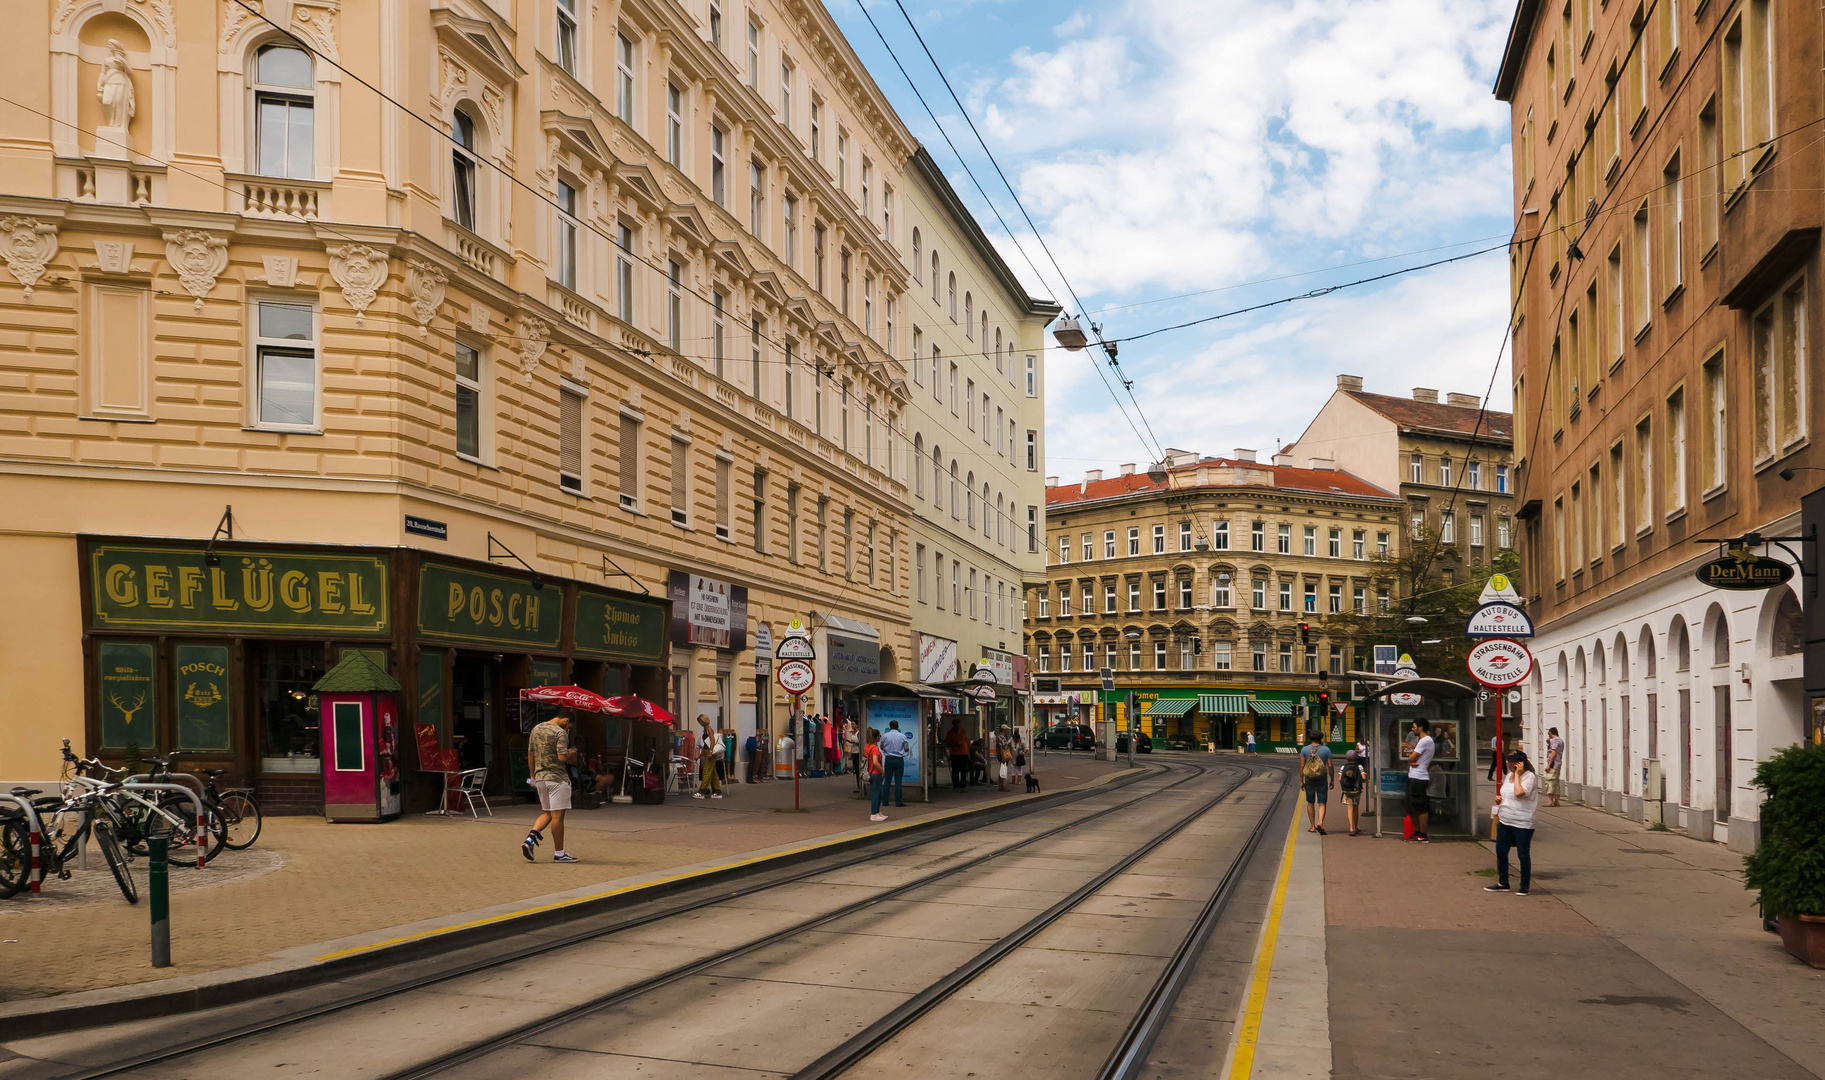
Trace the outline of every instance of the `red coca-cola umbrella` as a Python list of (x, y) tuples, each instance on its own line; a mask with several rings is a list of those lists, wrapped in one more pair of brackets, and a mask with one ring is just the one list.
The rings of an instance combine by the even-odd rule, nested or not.
[(525, 688), (520, 691), (521, 700), (543, 703), (601, 713), (613, 711), (610, 700), (580, 687), (571, 685)]
[(651, 701), (634, 694), (627, 694), (604, 700), (603, 711), (613, 715), (624, 717), (643, 718), (675, 726), (675, 719), (668, 711)]

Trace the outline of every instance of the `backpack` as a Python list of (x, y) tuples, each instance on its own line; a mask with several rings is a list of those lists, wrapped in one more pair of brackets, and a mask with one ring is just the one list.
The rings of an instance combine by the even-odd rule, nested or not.
[(1323, 779), (1328, 775), (1328, 765), (1314, 747), (1304, 752), (1301, 767), (1301, 776), (1307, 780)]
[(1340, 775), (1340, 787), (1343, 792), (1351, 794), (1357, 793), (1361, 790), (1363, 778), (1363, 770), (1359, 761), (1349, 761), (1343, 765)]

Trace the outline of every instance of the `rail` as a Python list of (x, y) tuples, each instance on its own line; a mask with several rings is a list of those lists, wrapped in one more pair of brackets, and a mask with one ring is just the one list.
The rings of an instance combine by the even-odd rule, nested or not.
[(196, 806), (196, 825), (195, 844), (197, 848), (197, 866), (199, 870), (206, 866), (208, 851), (207, 810), (202, 795), (181, 784), (139, 782), (137, 777), (130, 777), (120, 785), (123, 789), (140, 790), (161, 790), (177, 792), (188, 798)]
[(0, 792), (0, 801), (13, 803), (21, 808), (27, 821), (30, 854), (29, 891), (35, 895), (41, 893), (42, 865), (40, 850), (43, 840), (43, 831), (42, 822), (30, 800), (8, 793)]

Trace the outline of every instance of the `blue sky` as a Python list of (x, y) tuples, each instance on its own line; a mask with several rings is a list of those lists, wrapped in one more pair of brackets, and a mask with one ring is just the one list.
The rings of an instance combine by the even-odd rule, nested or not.
[[(1457, 0), (1108, 0), (1079, 4), (1010, 0), (903, 0), (1082, 302), (1073, 303), (891, 0), (867, 0), (869, 10), (1019, 241), (1010, 241), (862, 15), (857, 0), (824, 0), (877, 81), (1035, 293), (1093, 313), (1107, 337), (1120, 338), (1502, 243), (1510, 229), (1511, 193), (1508, 110), (1489, 93), (1513, 4)], [(1099, 377), (1091, 353), (1048, 353), (1048, 473), (1072, 480), (1086, 470), (1148, 460), (1152, 443), (1217, 454), (1293, 441), (1333, 388), (1338, 373), (1363, 375), (1370, 390), (1404, 395), (1416, 386), (1484, 395), (1499, 357), (1507, 314), (1507, 258), (1500, 252), (1131, 343), (1119, 355), (1152, 433), (1137, 433)], [(1508, 408), (1510, 372), (1503, 356), (1492, 399)]]

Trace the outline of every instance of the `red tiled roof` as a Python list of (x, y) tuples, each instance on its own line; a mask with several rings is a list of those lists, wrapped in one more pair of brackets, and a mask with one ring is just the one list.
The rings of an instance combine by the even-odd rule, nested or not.
[(1513, 414), (1491, 410), (1482, 412), (1479, 426), (1479, 409), (1442, 403), (1416, 401), (1412, 399), (1359, 391), (1345, 391), (1349, 396), (1402, 427), (1450, 432), (1468, 436), (1475, 432), (1477, 438), (1510, 439), (1513, 435)]
[[(1239, 467), (1273, 471), (1275, 479), (1273, 489), (1321, 494), (1393, 499), (1398, 496), (1349, 473), (1339, 470), (1317, 470), (1208, 457), (1195, 464), (1174, 468), (1171, 488), (1176, 491), (1234, 487), (1259, 486), (1209, 483), (1197, 485), (1195, 475), (1197, 468)], [(1046, 488), (1046, 505), (1051, 506), (1114, 498), (1143, 492), (1164, 491), (1168, 485), (1153, 482), (1145, 474), (1136, 472), (1082, 484), (1066, 484)]]

